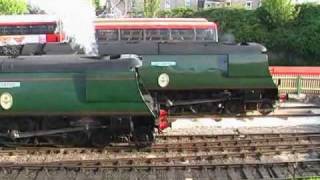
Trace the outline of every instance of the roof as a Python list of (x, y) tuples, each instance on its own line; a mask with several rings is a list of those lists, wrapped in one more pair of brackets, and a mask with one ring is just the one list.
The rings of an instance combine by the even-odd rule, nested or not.
[(96, 29), (194, 29), (192, 28), (201, 29), (216, 29), (217, 27), (215, 23), (211, 22), (161, 22), (154, 21), (152, 22), (139, 22), (131, 21), (129, 22), (97, 22), (96, 25)]
[(57, 19), (55, 16), (47, 15), (8, 15), (4, 16), (0, 16), (0, 25), (4, 26), (9, 25), (30, 25), (30, 24), (34, 25), (38, 25), (52, 23), (56, 23)]
[(108, 22), (208, 22), (208, 20), (204, 18), (97, 18), (95, 22), (99, 23)]
[[(119, 18), (115, 19), (109, 18), (97, 18), (95, 22), (96, 26), (96, 29), (194, 29), (192, 28), (201, 29), (215, 29), (217, 28), (216, 24), (212, 22), (208, 22), (206, 19), (202, 18)], [(58, 21), (57, 17), (50, 15), (13, 15), (9, 16), (0, 16), (0, 26), (23, 25), (37, 25), (50, 24), (54, 24)]]

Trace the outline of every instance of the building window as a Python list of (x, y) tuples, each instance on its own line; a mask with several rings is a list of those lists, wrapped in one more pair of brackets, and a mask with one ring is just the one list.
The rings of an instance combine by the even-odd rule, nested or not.
[(209, 1), (205, 1), (205, 7), (208, 8), (217, 8), (222, 7), (223, 3), (222, 5), (221, 2), (215, 2)]
[(248, 10), (253, 9), (253, 5), (251, 0), (247, 0), (246, 3), (245, 7), (246, 5), (246, 9), (250, 9)]
[(231, 6), (231, 0), (227, 0), (226, 2), (226, 6), (229, 7)]
[(185, 7), (191, 7), (191, 0), (185, 0)]

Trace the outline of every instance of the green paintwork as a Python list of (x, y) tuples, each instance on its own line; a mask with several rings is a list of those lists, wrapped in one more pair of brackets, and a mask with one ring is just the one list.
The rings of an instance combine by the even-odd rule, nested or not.
[(137, 88), (137, 84), (135, 75), (131, 72), (115, 72), (111, 73), (103, 72), (94, 72), (90, 73), (87, 73), (86, 80), (86, 100), (89, 102), (141, 102), (141, 97), (139, 94), (139, 89)]
[(231, 54), (230, 56), (229, 54), (229, 59), (228, 76), (231, 77), (270, 77), (269, 73), (268, 66), (267, 56), (264, 54)]
[(20, 87), (8, 88), (0, 88), (0, 94), (7, 92), (11, 94), (13, 98), (13, 105), (11, 109), (7, 110), (0, 109), (0, 115), (8, 114), (32, 115), (49, 115), (53, 114), (58, 115), (110, 115), (152, 115), (151, 111), (145, 103), (137, 85), (136, 72), (131, 72), (95, 72), (73, 73), (0, 73), (0, 82), (21, 82)]
[[(268, 69), (268, 63), (265, 55), (261, 54), (256, 54), (246, 55), (236, 54), (231, 56), (225, 55), (171, 55), (149, 56), (144, 56), (143, 63), (143, 67), (139, 69), (139, 73), (146, 88), (152, 90), (158, 89), (167, 90), (175, 90), (182, 89), (186, 90), (190, 89), (261, 89), (259, 88), (268, 89), (272, 89), (276, 88), (270, 75)], [(167, 73), (170, 78), (169, 85), (162, 89), (158, 84), (158, 78), (161, 73)], [(161, 65), (160, 61), (167, 62)], [(157, 66), (151, 66), (151, 62)]]

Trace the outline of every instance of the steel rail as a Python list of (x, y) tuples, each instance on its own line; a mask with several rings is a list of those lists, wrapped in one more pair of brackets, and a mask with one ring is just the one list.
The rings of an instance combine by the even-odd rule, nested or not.
[(310, 177), (310, 172), (316, 175), (320, 165), (320, 159), (311, 159), (307, 160), (289, 161), (279, 162), (275, 161), (271, 162), (250, 162), (218, 163), (205, 163), (171, 164), (138, 165), (133, 166), (129, 165), (105, 166), (99, 166), (99, 162), (93, 165), (84, 165), (80, 163), (74, 166), (61, 166), (42, 164), (37, 165), (31, 164), (20, 165), (10, 164), (1, 167), (0, 174), (6, 174), (0, 177), (19, 177), (37, 179), (46, 179), (51, 176), (55, 177), (57, 176), (62, 174), (66, 177), (70, 178), (70, 175), (76, 179), (83, 177), (89, 178), (88, 174), (92, 174), (97, 179), (122, 179), (121, 177), (126, 179), (131, 178), (136, 179), (149, 178), (143, 173), (146, 173), (155, 179), (176, 179), (175, 177), (179, 176), (179, 179), (199, 179), (199, 174), (206, 179), (210, 179), (214, 177), (233, 180), (244, 179), (292, 179), (303, 177)]
[(103, 148), (65, 148), (43, 147), (30, 147), (8, 148), (4, 148), (0, 151), (0, 155), (5, 155), (9, 156), (16, 155), (23, 155), (27, 154), (31, 155), (50, 154), (81, 154), (98, 153), (103, 154), (103, 153), (136, 152), (146, 152), (150, 153), (169, 152), (237, 152), (248, 151), (253, 152), (257, 150), (278, 150), (297, 149), (306, 148), (310, 149), (314, 148), (316, 151), (320, 146), (320, 134), (303, 134), (299, 136), (295, 134), (292, 136), (280, 137), (268, 136), (263, 138), (259, 137), (260, 138), (227, 139), (209, 140), (205, 140), (199, 141), (195, 139), (194, 141), (176, 141), (172, 142), (168, 140), (164, 143), (157, 143), (153, 144), (149, 147), (142, 148), (138, 148), (134, 146), (121, 144), (121, 145), (110, 146)]
[(199, 176), (206, 179), (210, 179), (214, 177), (234, 180), (243, 179), (284, 179), (302, 177), (311, 177), (310, 172), (316, 175), (319, 171), (320, 167), (320, 159), (309, 159), (307, 160), (300, 160), (294, 161), (290, 160), (286, 161), (269, 161), (247, 162), (209, 162), (181, 163), (174, 163), (137, 165), (116, 164), (114, 165), (104, 165), (98, 161), (87, 164), (80, 162), (68, 163), (68, 165), (58, 164), (9, 164), (11, 163), (1, 164), (0, 174), (4, 174), (9, 177), (26, 176), (33, 179), (44, 179), (45, 177), (54, 176), (63, 172), (64, 175), (69, 177), (67, 173), (68, 171), (76, 179), (84, 174), (87, 180), (89, 178), (88, 174), (91, 174), (98, 179), (115, 179), (119, 179), (132, 177), (134, 179), (142, 179), (134, 177), (141, 177), (147, 178), (144, 173), (146, 173), (155, 179), (175, 179), (178, 175), (180, 180), (181, 177), (193, 179), (199, 179)]
[(225, 139), (230, 140), (234, 140), (245, 139), (249, 140), (252, 139), (256, 139), (279, 138), (296, 138), (317, 137), (320, 135), (320, 131), (318, 132), (305, 132), (293, 133), (289, 132), (279, 133), (245, 133), (247, 134), (237, 132), (233, 133), (215, 134), (198, 134), (194, 135), (184, 134), (177, 134), (179, 135), (173, 134), (157, 134), (156, 136), (156, 140), (171, 140), (169, 139), (176, 140), (212, 140), (221, 141)]
[[(320, 117), (320, 113), (312, 113), (309, 109), (307, 112), (303, 113), (299, 112), (293, 113), (294, 112), (289, 112), (285, 114), (271, 114), (267, 115), (255, 114), (247, 114), (229, 115), (216, 115), (200, 114), (192, 115), (194, 114), (186, 115), (179, 115), (169, 116), (169, 122), (172, 122), (177, 119), (188, 118), (214, 118), (218, 120), (222, 119), (223, 118), (234, 118), (238, 119), (247, 118), (267, 118), (272, 117), (279, 118), (306, 117)], [(292, 114), (289, 114), (290, 113)]]
[[(122, 158), (114, 159), (82, 160), (68, 161), (48, 162), (32, 163), (0, 163), (0, 167), (3, 168), (27, 167), (32, 168), (122, 168), (145, 167), (174, 167), (205, 166), (228, 166), (241, 165), (241, 166), (253, 164), (255, 165), (272, 164), (277, 164), (275, 163), (283, 164), (292, 163), (307, 162), (320, 163), (320, 159), (291, 160), (287, 160), (283, 161), (279, 160), (265, 161), (264, 160), (248, 161), (244, 158), (253, 157), (261, 156), (258, 154), (263, 154), (270, 153), (267, 155), (274, 155), (275, 152), (267, 151), (259, 151), (261, 152), (249, 153), (234, 153), (218, 154), (196, 155), (183, 155), (163, 157), (154, 157), (150, 158), (142, 157)], [(226, 160), (231, 157), (238, 158), (234, 161), (222, 162), (217, 160)]]

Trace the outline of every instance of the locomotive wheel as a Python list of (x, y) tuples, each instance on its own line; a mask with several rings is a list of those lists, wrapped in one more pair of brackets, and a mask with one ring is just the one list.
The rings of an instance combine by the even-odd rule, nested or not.
[(269, 99), (263, 99), (258, 105), (258, 110), (262, 115), (266, 115), (272, 112), (273, 110), (273, 105), (271, 100)]
[(105, 132), (104, 130), (98, 130), (100, 129), (93, 131), (91, 137), (91, 144), (96, 147), (101, 148), (108, 146), (109, 146), (112, 141), (112, 135)]
[(242, 113), (243, 113), (244, 109), (243, 111), (243, 104), (239, 101), (229, 101), (225, 103), (224, 108), (226, 114), (231, 115), (236, 115)]
[(60, 147), (59, 146), (65, 147), (66, 146), (70, 147), (79, 146), (87, 146), (88, 144), (88, 137), (86, 133), (82, 132), (72, 132), (74, 133), (59, 134), (61, 135), (45, 136), (41, 138), (43, 138), (50, 144)]
[(136, 146), (141, 148), (144, 147), (150, 146), (154, 138), (153, 135), (153, 128), (149, 127), (145, 126), (147, 127), (140, 127), (136, 129), (134, 136), (133, 135), (134, 141)]
[(82, 132), (76, 132), (72, 133), (68, 133), (66, 136), (65, 141), (66, 144), (70, 144), (72, 146), (84, 146), (88, 145), (88, 135), (86, 133)]
[[(16, 121), (18, 123), (11, 124), (11, 128), (10, 131), (12, 130), (16, 130), (24, 132), (25, 131), (31, 131), (38, 130), (39, 127), (38, 127), (36, 122), (31, 119), (27, 118), (22, 118), (24, 119), (18, 119), (20, 120)], [(20, 143), (22, 145), (26, 145), (30, 144), (37, 145), (39, 142), (37, 137), (31, 137), (27, 138), (23, 138), (15, 139), (13, 140), (17, 143)]]

